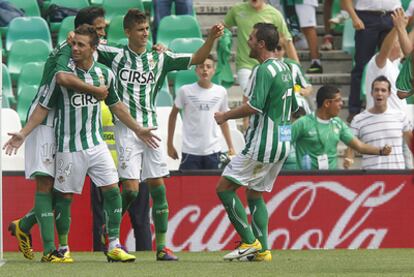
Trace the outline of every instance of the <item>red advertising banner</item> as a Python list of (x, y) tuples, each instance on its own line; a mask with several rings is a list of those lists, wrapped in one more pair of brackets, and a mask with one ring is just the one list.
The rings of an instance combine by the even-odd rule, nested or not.
[[(326, 249), (345, 248), (349, 249), (366, 248), (372, 249), (381, 248), (414, 248), (414, 187), (411, 175), (377, 175), (361, 174), (359, 175), (323, 175), (279, 176), (272, 192), (265, 195), (269, 216), (269, 244), (274, 249)], [(239, 239), (228, 219), (215, 193), (215, 186), (220, 176), (174, 176), (166, 180), (170, 214), (167, 244), (174, 251), (188, 250), (193, 251), (211, 251), (234, 248), (234, 242)], [(4, 205), (3, 212), (4, 228), (2, 232), (6, 233), (8, 222), (23, 215), (33, 206), (34, 184), (30, 184), (21, 176), (3, 176), (3, 193)], [(82, 196), (76, 196), (72, 206), (72, 222), (69, 241), (72, 251), (92, 251), (92, 218), (89, 197), (89, 181), (87, 181)], [(125, 243), (129, 249), (134, 249), (134, 239), (128, 218), (124, 218), (121, 230), (121, 241)], [(16, 240), (7, 233), (5, 237), (5, 251), (17, 251)], [(34, 245), (35, 250), (41, 250), (39, 233), (36, 226), (33, 231)], [(240, 198), (246, 203), (243, 191), (239, 191)]]

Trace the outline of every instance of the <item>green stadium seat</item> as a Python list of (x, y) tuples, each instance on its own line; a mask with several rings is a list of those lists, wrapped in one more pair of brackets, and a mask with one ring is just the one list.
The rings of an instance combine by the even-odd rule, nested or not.
[(197, 51), (204, 43), (204, 40), (200, 38), (196, 37), (192, 38), (178, 38), (174, 39), (169, 43), (168, 48), (177, 53), (193, 53)]
[(355, 34), (355, 30), (352, 23), (352, 21), (350, 18), (345, 21), (344, 26), (342, 42), (342, 50), (353, 56), (354, 56), (355, 48), (355, 42), (354, 38)]
[[(334, 0), (332, 4), (331, 13), (331, 18), (336, 16), (341, 11), (340, 0)], [(343, 32), (344, 26), (344, 24), (338, 24), (334, 26), (333, 30), (337, 32)]]
[(5, 108), (10, 108), (10, 104), (7, 98), (6, 97), (2, 97), (2, 106), (0, 107)]
[(123, 1), (117, 0), (103, 0), (102, 6), (106, 12), (105, 15), (106, 20), (109, 22), (117, 15), (125, 15), (128, 10), (132, 8), (137, 8), (142, 11), (144, 12), (144, 6), (141, 0), (121, 0)]
[(39, 86), (42, 76), (45, 63), (46, 62), (32, 62), (25, 64), (22, 68), (18, 78), (17, 87), (17, 98), (21, 92), (21, 88), (27, 86)]
[[(89, 4), (88, 0), (52, 0), (45, 6), (46, 10), (50, 5), (54, 4), (60, 6), (69, 8), (78, 9), (78, 10), (89, 6)], [(60, 28), (61, 22), (50, 22), (50, 28), (52, 32), (57, 32)]]
[(171, 16), (167, 16), (161, 19), (158, 29), (157, 34), (157, 42), (162, 44), (168, 46), (171, 41), (177, 38), (201, 38), (202, 36), (199, 23), (197, 21), (193, 16), (189, 15), (181, 15), (177, 16), (172, 14)]
[(26, 119), (29, 108), (37, 92), (38, 88), (37, 86), (25, 86), (21, 88), (21, 91), (19, 95), (18, 94), (18, 99), (17, 103), (16, 110), (19, 116), (22, 126), (24, 126), (26, 122)]
[(16, 81), (20, 73), (22, 68), (26, 63), (33, 62), (44, 62), (47, 58), (50, 52), (49, 47), (45, 41), (36, 39), (34, 40), (19, 40), (14, 43), (13, 44), (8, 57), (8, 66), (12, 81)]
[(176, 92), (184, 85), (193, 83), (198, 81), (198, 77), (195, 72), (194, 68), (191, 69), (179, 71), (177, 72), (173, 88), (174, 88), (174, 92), (173, 96), (175, 99)]
[(38, 4), (37, 1), (38, 0), (9, 0), (10, 4), (11, 3), (18, 8), (19, 8), (24, 11), (25, 15), (27, 16), (36, 17), (34, 16), (40, 17), (41, 15), (40, 9)]
[[(28, 40), (39, 39), (44, 41), (50, 50), (52, 49), (52, 40), (50, 32), (47, 23), (43, 18), (39, 17), (17, 17), (12, 20), (9, 25), (8, 31), (6, 37), (6, 50), (10, 51), (13, 43), (19, 40)], [(34, 50), (29, 48), (27, 49)]]
[(123, 24), (124, 15), (115, 15), (110, 22), (109, 27), (108, 25), (107, 38), (108, 42), (113, 43), (117, 43), (117, 42), (126, 38), (124, 31)]
[(58, 44), (59, 44), (67, 39), (67, 35), (69, 32), (74, 30), (74, 22), (75, 16), (68, 16), (62, 21), (58, 32), (58, 36), (57, 40)]
[(98, 7), (102, 6), (103, 2), (103, 0), (91, 0), (89, 1), (91, 6), (100, 6)]
[(155, 103), (156, 101), (155, 105), (158, 107), (171, 107), (173, 104), (173, 99), (169, 91), (168, 82), (166, 81), (164, 81), (162, 88), (159, 90), (156, 96)]
[(10, 76), (8, 68), (5, 64), (2, 64), (2, 87), (3, 103), (5, 99), (9, 105), (15, 105), (16, 103), (16, 99), (13, 93), (11, 77)]

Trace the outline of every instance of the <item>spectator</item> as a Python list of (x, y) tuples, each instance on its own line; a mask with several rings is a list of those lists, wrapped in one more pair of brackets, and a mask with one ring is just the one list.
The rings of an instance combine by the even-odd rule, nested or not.
[(402, 6), (400, 0), (389, 0), (385, 1), (367, 0), (355, 0), (355, 10), (353, 7), (352, 0), (341, 0), (342, 6), (349, 14), (353, 22), (353, 25), (356, 30), (355, 35), (355, 57), (354, 55), (355, 64), (351, 74), (351, 89), (349, 99), (349, 115), (346, 121), (351, 122), (354, 116), (360, 112), (362, 104), (360, 100), (361, 82), (362, 74), (364, 66), (371, 58), (375, 53), (377, 47), (380, 48), (385, 37), (391, 30), (393, 26), (391, 15), (392, 11)]
[[(218, 169), (221, 147), (219, 129), (214, 119), (214, 113), (219, 111), (224, 112), (228, 111), (227, 97), (227, 93), (224, 87), (214, 84), (211, 81), (215, 71), (213, 58), (210, 54), (203, 63), (196, 66), (196, 72), (199, 78), (198, 82), (183, 86), (179, 89), (169, 118), (167, 147), (169, 156), (174, 159), (179, 159), (178, 154), (173, 144), (173, 139), (175, 130), (177, 114), (182, 110), (183, 126), (183, 134), (182, 159), (179, 170), (214, 169)], [(235, 153), (232, 143), (228, 123), (220, 125), (221, 130), (229, 148), (229, 155), (234, 155)]]
[[(403, 138), (409, 145), (412, 138), (412, 126), (406, 115), (402, 111), (389, 108), (387, 102), (391, 95), (391, 90), (392, 86), (389, 80), (384, 76), (378, 76), (372, 83), (371, 93), (374, 103), (372, 107), (355, 116), (351, 124), (351, 128), (355, 136), (365, 143), (379, 147), (385, 144), (392, 146), (392, 154), (387, 156), (369, 155), (363, 155), (362, 166), (363, 169), (405, 169), (405, 165), (403, 151)], [(346, 151), (346, 157), (344, 161), (344, 168), (349, 168), (353, 162), (353, 151), (349, 147)]]
[(193, 0), (153, 0), (154, 9), (154, 13), (153, 36), (153, 41), (156, 42), (157, 30), (159, 23), (163, 17), (171, 15), (171, 12), (173, 1), (175, 5), (175, 15), (193, 15)]
[(304, 116), (297, 120), (292, 126), (292, 142), (295, 143), (297, 166), (301, 169), (337, 169), (337, 145), (340, 140), (355, 150), (361, 153), (376, 155), (389, 155), (391, 148), (388, 144), (381, 148), (372, 146), (364, 143), (354, 136), (348, 127), (338, 116), (343, 104), (340, 92), (336, 87), (328, 86), (323, 86), (318, 90), (316, 98), (317, 104), (317, 111), (313, 114)]
[(293, 44), (291, 35), (288, 30), (286, 23), (280, 12), (273, 7), (265, 3), (265, 0), (249, 0), (248, 2), (237, 4), (231, 8), (224, 18), (224, 23), (227, 28), (237, 26), (237, 43), (236, 66), (238, 81), (244, 94), (246, 93), (248, 80), (254, 66), (258, 64), (256, 60), (249, 57), (249, 49), (247, 43), (250, 34), (253, 29), (254, 24), (261, 22), (271, 23), (277, 27), (279, 33), (284, 41), (283, 45), (287, 52), (288, 57), (299, 62), (297, 54)]

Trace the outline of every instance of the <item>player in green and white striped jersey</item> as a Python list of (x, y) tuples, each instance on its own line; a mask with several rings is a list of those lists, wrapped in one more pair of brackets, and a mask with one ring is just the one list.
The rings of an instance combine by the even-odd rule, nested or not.
[[(57, 144), (55, 189), (62, 193), (56, 200), (56, 206), (66, 206), (62, 208), (59, 220), (66, 220), (65, 230), (58, 230), (60, 235), (68, 235), (70, 220), (70, 204), (73, 193), (81, 193), (85, 177), (87, 173), (96, 185), (102, 189), (104, 198), (104, 208), (108, 217), (109, 249), (107, 255), (109, 260), (122, 261), (132, 261), (136, 258), (122, 250), (119, 245), (119, 229), (122, 209), (116, 169), (110, 153), (101, 136), (102, 131), (100, 106), (98, 100), (92, 96), (59, 86), (51, 93), (46, 93), (41, 96), (39, 112), (31, 117), (27, 127), (13, 137), (10, 145), (21, 143), (27, 133), (47, 115), (47, 109), (56, 106), (56, 138)], [(157, 147), (156, 138), (151, 132), (152, 129), (140, 127), (137, 123), (129, 114), (125, 106), (119, 99), (114, 89), (114, 76), (110, 69), (93, 61), (93, 55), (99, 40), (94, 28), (83, 25), (75, 30), (75, 35), (72, 50), (72, 59), (67, 66), (72, 72), (85, 82), (91, 85), (98, 86), (104, 85), (109, 87), (109, 94), (105, 101), (115, 115), (127, 126), (133, 130), (134, 134), (150, 147)]]
[[(52, 210), (52, 191), (55, 172), (55, 142), (53, 125), (54, 113), (52, 109), (49, 113), (43, 124), (35, 128), (33, 132), (27, 137), (25, 145), (25, 166), (26, 178), (34, 178), (36, 182), (35, 206), (23, 217), (14, 221), (9, 225), (9, 229), (18, 240), (20, 249), (25, 257), (32, 260), (34, 257), (31, 246), (30, 230), (39, 220), (39, 222), (45, 257), (48, 253), (52, 254), (55, 249), (54, 240), (54, 222)], [(39, 90), (37, 94), (33, 100), (28, 112), (28, 119), (34, 111), (42, 94), (54, 89), (55, 85), (62, 85), (72, 89), (88, 93), (100, 100), (105, 98), (108, 92), (106, 87), (97, 87), (85, 83), (76, 76), (71, 73), (65, 72), (68, 59), (71, 55), (71, 48), (65, 41), (54, 49), (46, 61)], [(80, 11), (75, 19), (75, 25), (79, 25), (85, 23), (93, 25), (103, 36), (105, 23), (103, 16), (104, 14), (102, 9), (88, 7)], [(59, 260), (59, 255), (56, 253), (43, 261), (51, 261), (55, 262)], [(71, 262), (68, 250), (65, 252), (64, 262)], [(60, 242), (59, 252), (61, 250), (62, 242)], [(59, 220), (55, 223), (59, 226)]]
[[(204, 45), (193, 54), (178, 54), (167, 51), (162, 53), (146, 50), (149, 33), (149, 26), (145, 14), (136, 9), (130, 9), (124, 17), (124, 30), (129, 42), (127, 46), (120, 48), (105, 46), (98, 47), (99, 61), (112, 68), (117, 78), (116, 86), (121, 100), (128, 106), (131, 115), (141, 124), (145, 127), (158, 127), (155, 108), (155, 99), (157, 92), (161, 87), (168, 71), (186, 69), (191, 65), (202, 63), (210, 52), (216, 39), (222, 35), (224, 27), (220, 24), (213, 26)], [(163, 178), (169, 174), (166, 162), (166, 154), (163, 146), (154, 150), (146, 146), (138, 139), (119, 121), (115, 119), (115, 133), (118, 161), (118, 170), (120, 177), (123, 181), (123, 189), (138, 191), (138, 180), (145, 181), (149, 186), (153, 203), (152, 214), (154, 220), (157, 250), (156, 259), (164, 261), (174, 261), (178, 259), (170, 250), (165, 247), (165, 243), (168, 221), (168, 206)]]
[[(268, 219), (266, 206), (261, 193), (271, 191), (277, 176), (285, 160), (289, 153), (291, 136), (291, 111), (298, 109), (293, 90), (293, 79), (292, 74), (287, 64), (277, 59), (275, 55), (275, 50), (279, 42), (279, 36), (277, 30), (272, 24), (264, 23), (257, 23), (249, 37), (248, 44), (250, 48), (250, 57), (257, 59), (260, 64), (253, 69), (248, 102), (236, 108), (226, 112), (219, 112), (214, 115), (218, 124), (222, 124), (228, 120), (250, 116), (249, 127), (246, 133), (246, 145), (244, 150), (230, 161), (224, 170), (216, 189), (218, 195), (225, 208), (229, 218), (242, 240), (242, 244), (235, 250), (224, 256), (225, 260), (239, 259), (244, 260), (271, 261), (272, 257), (267, 244), (267, 233)], [(247, 188), (246, 194), (252, 217), (252, 231), (248, 223), (246, 212), (235, 191), (242, 186)]]

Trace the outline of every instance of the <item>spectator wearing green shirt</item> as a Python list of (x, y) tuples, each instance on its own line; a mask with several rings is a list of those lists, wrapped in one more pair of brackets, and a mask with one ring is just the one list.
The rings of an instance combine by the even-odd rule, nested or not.
[(343, 104), (339, 89), (332, 86), (323, 86), (318, 90), (316, 98), (317, 104), (317, 109), (314, 114), (307, 115), (297, 120), (292, 126), (292, 142), (294, 142), (296, 147), (296, 158), (298, 169), (337, 169), (337, 146), (340, 140), (354, 150), (363, 154), (380, 155), (389, 155), (391, 152), (391, 148), (388, 144), (381, 148), (372, 146), (364, 143), (354, 136), (349, 128), (338, 116)]

